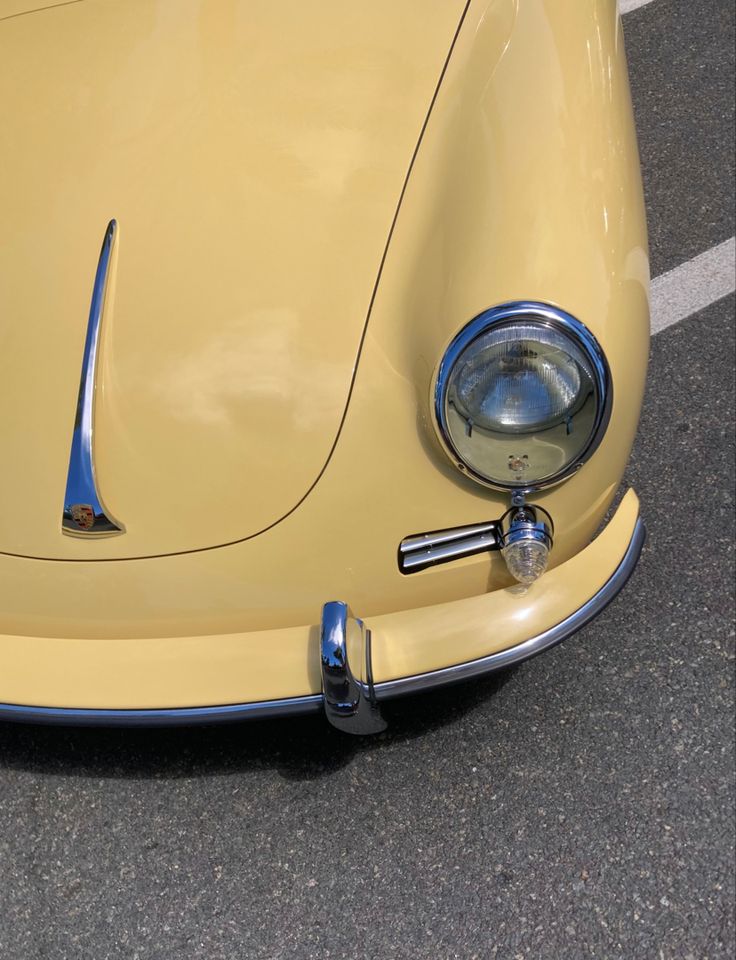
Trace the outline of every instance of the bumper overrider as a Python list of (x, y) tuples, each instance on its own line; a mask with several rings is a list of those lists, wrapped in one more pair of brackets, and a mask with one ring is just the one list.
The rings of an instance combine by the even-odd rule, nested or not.
[[(354, 616), (344, 601), (330, 601), (323, 606), (318, 646), (314, 653), (319, 662), (322, 690), (273, 700), (186, 707), (129, 709), (0, 703), (0, 719), (78, 725), (183, 725), (323, 712), (336, 728), (354, 734), (377, 733), (386, 727), (380, 711), (382, 701), (477, 677), (514, 665), (562, 641), (590, 621), (619, 593), (636, 566), (646, 535), (636, 494), (630, 489), (605, 529), (583, 551), (551, 570), (530, 587), (517, 586), (443, 604), (368, 618), (365, 622)], [(75, 655), (85, 658), (84, 671), (91, 680), (109, 670), (109, 662), (94, 664), (94, 646), (84, 645)], [(168, 650), (157, 643), (159, 667), (165, 670), (166, 658), (188, 656), (182, 644)], [(453, 663), (453, 650), (476, 651), (478, 656)], [(64, 658), (73, 653), (74, 642), (59, 640)], [(34, 639), (0, 637), (0, 642), (24, 641), (33, 645)], [(131, 676), (144, 665), (132, 657)], [(280, 631), (275, 630), (271, 639), (277, 651)], [(34, 657), (29, 657), (26, 669), (31, 670)]]

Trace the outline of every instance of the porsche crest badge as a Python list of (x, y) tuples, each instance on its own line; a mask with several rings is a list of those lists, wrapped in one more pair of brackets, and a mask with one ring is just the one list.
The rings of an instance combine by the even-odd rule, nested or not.
[(95, 515), (92, 506), (85, 504), (73, 504), (70, 509), (70, 514), (73, 520), (80, 529), (84, 530), (88, 530), (92, 528), (95, 522)]

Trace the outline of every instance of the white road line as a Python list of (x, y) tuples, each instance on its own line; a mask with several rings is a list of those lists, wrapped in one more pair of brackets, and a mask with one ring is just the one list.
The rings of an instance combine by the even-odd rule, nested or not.
[(653, 0), (619, 0), (619, 10), (621, 15), (626, 14), (638, 8), (653, 2)]
[[(701, 255), (652, 280), (650, 297), (651, 331), (653, 335), (690, 316), (733, 292), (736, 288), (736, 238), (731, 238)], [(619, 13), (624, 15), (653, 2), (653, 0), (619, 0)]]
[(691, 260), (654, 279), (651, 284), (651, 333), (655, 334), (701, 310), (736, 290), (736, 238), (732, 237)]

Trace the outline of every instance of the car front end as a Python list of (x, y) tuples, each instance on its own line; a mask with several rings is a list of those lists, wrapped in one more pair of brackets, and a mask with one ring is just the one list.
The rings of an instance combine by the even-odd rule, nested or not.
[[(125, 5), (89, 2), (0, 23), (13, 55), (2, 60), (19, 93), (10, 112), (14, 168), (5, 182), (3, 244), (10, 266), (0, 307), (10, 323), (2, 377), (3, 518), (0, 534), (0, 718), (81, 723), (182, 723), (319, 711), (348, 733), (380, 730), (382, 700), (497, 670), (535, 654), (576, 631), (617, 594), (634, 568), (645, 537), (636, 494), (628, 490), (613, 511), (636, 430), (645, 384), (649, 331), (646, 225), (621, 26), (614, 0), (579, 5), (505, 0), (410, 6), (399, 16), (389, 0), (370, 9), (328, 4), (318, 15), (235, 4), (240, 20), (203, 22), (163, 0), (147, 0), (136, 18)], [(262, 52), (269, 37), (280, 52), (272, 64)], [(28, 73), (29, 49), (48, 76)]]

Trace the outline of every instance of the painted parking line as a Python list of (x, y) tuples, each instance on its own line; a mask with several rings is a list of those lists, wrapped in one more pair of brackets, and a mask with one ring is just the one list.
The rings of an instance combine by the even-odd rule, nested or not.
[(736, 238), (733, 237), (651, 281), (651, 333), (655, 334), (701, 310), (736, 290)]
[(654, 0), (619, 0), (619, 11), (622, 16), (640, 7), (647, 5)]

